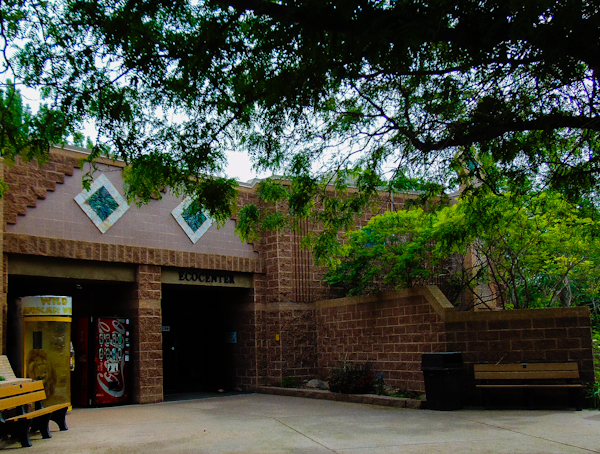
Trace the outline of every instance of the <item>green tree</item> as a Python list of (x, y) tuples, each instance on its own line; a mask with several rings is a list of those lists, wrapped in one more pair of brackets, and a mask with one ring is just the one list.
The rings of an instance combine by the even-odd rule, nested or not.
[[(29, 106), (24, 103), (20, 92), (10, 80), (0, 88), (0, 155), (9, 166), (17, 156), (21, 156), (27, 161), (37, 158), (41, 164), (47, 159), (48, 143), (60, 143), (64, 141), (65, 136), (70, 134), (71, 130), (65, 127), (62, 113), (51, 110), (44, 106), (40, 108), (37, 115), (33, 115)], [(0, 184), (0, 196), (4, 193), (5, 185)]]
[(330, 267), (327, 281), (348, 294), (358, 294), (428, 283), (438, 283), (451, 301), (467, 309), (477, 304), (515, 308), (566, 306), (587, 304), (596, 310), (599, 293), (598, 281), (600, 277), (600, 223), (587, 216), (585, 211), (571, 204), (558, 194), (546, 192), (536, 196), (481, 194), (471, 200), (434, 211), (425, 211), (420, 208), (406, 211), (390, 212), (373, 218), (363, 229), (350, 233), (338, 264)]
[[(437, 194), (479, 181), (497, 193), (507, 183), (513, 192), (552, 188), (572, 198), (593, 197), (598, 193), (600, 164), (598, 154), (600, 91), (600, 7), (586, 0), (499, 1), (495, 0), (387, 0), (226, 0), (174, 1), (8, 0), (2, 2), (0, 38), (5, 58), (3, 70), (21, 84), (40, 89), (52, 114), (63, 129), (79, 130), (82, 121), (93, 119), (99, 132), (90, 160), (103, 153), (129, 163), (128, 195), (143, 202), (166, 187), (195, 196), (219, 219), (229, 216), (235, 195), (235, 182), (222, 176), (224, 150), (249, 150), (258, 170), (271, 170), (295, 182), (276, 192), (267, 187), (262, 193), (286, 202), (290, 215), (276, 219), (258, 203), (240, 212), (245, 234), (264, 226), (280, 226), (311, 217), (325, 225), (324, 239), (316, 249), (326, 255), (336, 228), (346, 226), (352, 214), (365, 209), (381, 184), (399, 191), (418, 188), (424, 194)], [(3, 130), (29, 141), (50, 144), (56, 135), (27, 134), (1, 126)], [(333, 203), (324, 183), (333, 183), (345, 201)], [(360, 189), (358, 193), (346, 191), (350, 180)]]

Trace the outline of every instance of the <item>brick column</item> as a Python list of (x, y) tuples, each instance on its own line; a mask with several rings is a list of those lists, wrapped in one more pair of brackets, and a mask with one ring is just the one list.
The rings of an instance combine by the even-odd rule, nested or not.
[(2, 254), (2, 239), (0, 235), (0, 265), (2, 273), (0, 277), (0, 328), (1, 332), (0, 337), (1, 344), (0, 349), (1, 354), (7, 354), (7, 277), (8, 273), (7, 266), (8, 261), (6, 254)]
[[(6, 337), (7, 327), (7, 277), (8, 273), (7, 264), (7, 257), (4, 253), (3, 248), (3, 241), (5, 224), (4, 217), (4, 207), (5, 199), (4, 197), (0, 199), (0, 224), (1, 228), (0, 233), (0, 312), (0, 354), (6, 354), (7, 350), (7, 341)], [(4, 171), (5, 165), (0, 159), (0, 180), (4, 180)]]
[[(281, 325), (278, 306), (281, 302), (291, 302), (293, 298), (292, 253), (291, 236), (290, 232), (269, 231), (263, 234), (261, 240), (261, 254), (264, 261), (266, 274), (263, 279), (255, 280), (255, 286), (257, 293), (256, 301), (265, 305), (261, 315), (262, 331), (263, 338), (258, 338), (261, 342), (257, 346), (261, 351), (259, 356), (265, 359), (261, 365), (264, 369), (259, 380), (271, 384), (279, 383), (283, 378), (282, 361), (283, 346), (281, 339)], [(261, 327), (257, 326), (257, 335)]]
[(161, 308), (161, 266), (139, 265), (137, 271), (136, 286), (130, 302), (132, 345), (132, 387), (132, 402), (141, 404), (148, 403), (163, 402), (162, 338), (161, 327), (162, 323)]

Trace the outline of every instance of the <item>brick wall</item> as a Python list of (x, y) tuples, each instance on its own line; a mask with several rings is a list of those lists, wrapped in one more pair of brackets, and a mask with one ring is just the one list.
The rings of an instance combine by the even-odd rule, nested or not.
[(311, 379), (317, 375), (317, 334), (314, 304), (285, 303), (256, 306), (254, 311), (256, 323), (255, 330), (256, 336), (256, 353), (257, 363), (255, 385), (278, 385), (284, 376), (292, 376), (302, 379)]
[(445, 335), (443, 321), (424, 296), (417, 291), (409, 291), (397, 292), (393, 291), (370, 296), (333, 300), (317, 303), (319, 375), (323, 378), (327, 376), (331, 368), (338, 366), (345, 360), (350, 361), (372, 361), (376, 370), (383, 373), (385, 381), (392, 386), (417, 391), (424, 391), (423, 377), (421, 370), (421, 356), (423, 352), (445, 351)]
[(72, 176), (75, 168), (79, 167), (79, 158), (55, 151), (50, 154), (46, 163), (41, 166), (35, 161), (24, 163), (21, 157), (17, 157), (9, 172), (5, 172), (4, 180), (8, 186), (8, 190), (4, 197), (5, 213), (3, 226), (7, 224), (16, 224), (18, 215), (25, 216), (28, 207), (35, 207), (38, 200), (46, 199), (46, 192), (56, 190), (56, 184), (63, 184), (66, 176)]
[[(577, 361), (584, 380), (593, 380), (589, 313), (583, 308), (495, 312), (457, 313), (435, 287), (424, 287), (364, 297), (325, 301), (332, 292), (321, 280), (323, 272), (299, 246), (300, 236), (290, 232), (265, 232), (249, 250), (249, 256), (242, 256), (155, 247), (119, 243), (105, 235), (100, 235), (85, 221), (98, 240), (46, 237), (36, 232), (22, 233), (15, 224), (19, 215), (24, 215), (60, 183), (71, 184), (65, 177), (79, 172), (77, 158), (70, 154), (52, 152), (48, 163), (40, 169), (35, 163), (25, 164), (17, 159), (9, 174), (2, 169), (10, 190), (0, 207), (1, 225), (11, 224), (0, 240), (0, 251), (3, 257), (3, 276), (0, 291), (1, 336), (5, 347), (6, 295), (6, 254), (33, 255), (110, 262), (138, 264), (135, 290), (128, 300), (126, 309), (132, 322), (134, 384), (133, 401), (142, 403), (162, 401), (161, 266), (223, 270), (254, 273), (253, 299), (232, 310), (231, 317), (240, 337), (234, 353), (237, 384), (243, 386), (277, 383), (287, 374), (302, 378), (325, 377), (330, 369), (344, 360), (372, 361), (390, 384), (416, 391), (424, 390), (421, 368), (421, 353), (435, 351), (463, 351), (466, 367), (466, 386), (471, 386), (469, 380), (474, 362), (555, 361)], [(383, 194), (379, 206), (356, 221), (363, 226), (375, 212), (392, 208)], [(253, 190), (241, 189), (239, 205), (257, 202)], [(404, 204), (405, 198), (396, 197), (396, 210)], [(317, 231), (318, 226), (310, 225), (305, 230)], [(69, 206), (74, 203), (70, 194)]]
[(131, 360), (133, 389), (131, 398), (133, 403), (151, 403), (163, 401), (162, 337), (161, 327), (162, 323), (161, 308), (161, 268), (157, 266), (139, 265), (137, 270), (136, 287), (130, 301), (128, 311), (131, 323), (132, 356)]
[(578, 363), (581, 378), (583, 382), (594, 383), (590, 314), (587, 307), (572, 307), (570, 308), (557, 308), (502, 311), (450, 312), (446, 318), (447, 342), (447, 351), (463, 351), (465, 388), (468, 402), (478, 402), (479, 399), (474, 387), (473, 364), (482, 363), (554, 362), (574, 361)]
[(462, 351), (465, 365), (464, 382), (468, 400), (472, 403), (477, 399), (473, 376), (473, 363), (551, 362), (574, 361), (578, 363), (581, 377), (584, 382), (594, 382), (590, 317), (588, 308), (582, 307), (497, 311), (457, 312), (439, 290), (431, 285), (360, 297), (317, 302), (318, 356), (320, 377), (325, 377), (330, 369), (345, 359), (353, 361), (372, 361), (376, 370), (384, 373), (385, 380), (391, 385), (415, 391), (424, 391), (423, 375), (420, 370), (422, 353), (440, 351)]
[(235, 346), (233, 358), (234, 363), (235, 385), (243, 389), (258, 385), (257, 376), (257, 327), (255, 318), (256, 314), (252, 309), (253, 304), (244, 304), (241, 308), (236, 308), (229, 314), (232, 325), (237, 333), (237, 342)]
[(261, 273), (264, 265), (260, 259), (180, 251), (115, 244), (109, 244), (54, 238), (50, 238), (4, 232), (4, 253), (31, 255), (122, 263), (129, 263), (190, 268), (233, 271), (238, 272)]
[[(70, 167), (62, 161), (77, 165), (77, 158), (84, 158), (83, 154), (64, 156), (67, 151), (51, 149), (48, 164), (38, 169), (35, 163), (23, 164), (19, 159), (6, 175), (10, 183), (4, 201), (8, 224), (4, 227), (7, 233), (99, 243), (109, 246), (120, 245), (222, 256), (256, 258), (257, 255), (252, 246), (241, 241), (235, 234), (235, 221), (230, 219), (218, 228), (214, 223), (197, 243), (192, 243), (172, 215), (172, 211), (181, 203), (182, 199), (169, 192), (163, 194), (160, 200), (153, 199), (142, 206), (130, 205), (123, 215), (109, 230), (102, 234), (75, 201), (74, 197), (83, 191), (82, 178), (90, 168), (87, 164), (80, 168)], [(99, 163), (93, 177), (104, 175), (120, 193), (124, 194), (124, 183), (121, 172), (123, 163), (116, 162), (110, 165)], [(246, 188), (239, 188), (241, 193), (250, 190)], [(52, 181), (52, 187), (44, 182)], [(63, 173), (58, 173), (56, 169), (62, 169)]]
[[(0, 354), (6, 354), (7, 330), (7, 311), (8, 307), (7, 302), (7, 293), (8, 287), (7, 283), (8, 279), (8, 271), (7, 266), (8, 260), (3, 248), (4, 230), (4, 203), (0, 203), (0, 225), (2, 228), (0, 234), (0, 258), (3, 262), (0, 262), (1, 269), (0, 282), (0, 341)], [(4, 163), (0, 162), (0, 180), (5, 180), (5, 167)]]

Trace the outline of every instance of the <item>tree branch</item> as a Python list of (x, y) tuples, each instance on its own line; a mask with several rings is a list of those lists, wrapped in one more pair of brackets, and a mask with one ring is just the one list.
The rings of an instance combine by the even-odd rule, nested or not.
[(430, 141), (422, 141), (415, 135), (406, 130), (401, 131), (408, 136), (412, 144), (421, 151), (426, 152), (441, 150), (453, 147), (466, 146), (491, 140), (509, 132), (540, 131), (549, 131), (566, 128), (579, 129), (587, 129), (595, 131), (600, 131), (600, 117), (577, 116), (558, 114), (550, 114), (531, 120), (517, 120), (499, 123), (486, 124), (482, 127), (463, 134), (458, 134), (436, 142)]

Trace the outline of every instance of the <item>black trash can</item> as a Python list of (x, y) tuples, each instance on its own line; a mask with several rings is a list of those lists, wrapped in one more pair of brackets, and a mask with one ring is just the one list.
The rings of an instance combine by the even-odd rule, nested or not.
[(427, 409), (446, 411), (461, 409), (463, 398), (463, 382), (462, 384), (463, 371), (462, 352), (440, 352), (438, 353), (424, 353), (422, 356), (422, 369), (424, 377), (427, 405)]

